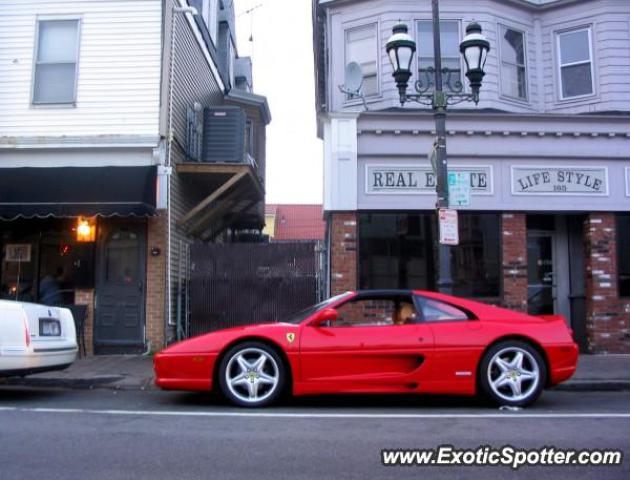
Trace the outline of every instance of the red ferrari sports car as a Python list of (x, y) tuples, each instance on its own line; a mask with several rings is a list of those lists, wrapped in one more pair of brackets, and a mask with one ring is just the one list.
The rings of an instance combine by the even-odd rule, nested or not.
[(568, 379), (576, 369), (578, 349), (563, 317), (558, 315), (533, 316), (429, 291), (373, 291), (345, 292), (278, 322), (227, 329), (189, 339), (170, 346), (155, 356), (154, 363), (157, 386), (171, 390), (218, 390), (236, 405), (250, 407), (270, 405), (285, 391), (297, 395), (337, 393), (432, 393), (469, 395), (482, 394), (500, 405), (523, 406), (533, 403), (545, 388)]

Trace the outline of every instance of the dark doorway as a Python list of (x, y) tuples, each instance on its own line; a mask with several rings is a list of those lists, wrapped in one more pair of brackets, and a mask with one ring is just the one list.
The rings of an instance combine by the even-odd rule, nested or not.
[(562, 314), (574, 332), (574, 338), (582, 350), (586, 350), (586, 326), (583, 238), (583, 215), (542, 215), (534, 214), (527, 217), (528, 310), (533, 315), (550, 314)]
[(134, 222), (106, 221), (99, 224), (97, 282), (96, 287), (94, 339), (94, 349), (96, 354), (139, 353), (144, 349), (144, 326), (146, 266), (145, 262), (146, 224), (142, 222)]
[(554, 274), (555, 276), (554, 265), (555, 257), (554, 252), (555, 234), (552, 232), (536, 231), (529, 231), (527, 237), (528, 279), (528, 313), (536, 315), (549, 314), (553, 314), (555, 310), (554, 301), (556, 297), (556, 285), (554, 281)]

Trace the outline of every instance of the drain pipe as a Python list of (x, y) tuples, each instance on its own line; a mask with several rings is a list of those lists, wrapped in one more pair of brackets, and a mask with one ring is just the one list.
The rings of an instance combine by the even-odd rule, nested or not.
[[(171, 18), (171, 35), (170, 56), (169, 79), (168, 118), (168, 137), (167, 160), (167, 168), (172, 168), (172, 146), (174, 133), (172, 124), (173, 114), (174, 69), (175, 57), (176, 35), (177, 29), (176, 18), (177, 14), (184, 14), (188, 13), (194, 15), (198, 13), (196, 8), (189, 6), (173, 6)], [(167, 278), (166, 282), (167, 298), (166, 304), (167, 309), (166, 316), (165, 335), (168, 327), (173, 326), (172, 317), (172, 313), (171, 262), (172, 228), (171, 223), (171, 177), (169, 174), (167, 185), (167, 256), (166, 260)]]

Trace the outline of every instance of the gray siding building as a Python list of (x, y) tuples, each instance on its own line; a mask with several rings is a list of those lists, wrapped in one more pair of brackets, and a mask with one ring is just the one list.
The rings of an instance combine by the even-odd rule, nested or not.
[(186, 335), (186, 294), (189, 245), (194, 242), (228, 242), (261, 231), (264, 225), (265, 129), (271, 118), (265, 97), (253, 93), (251, 59), (239, 58), (235, 40), (234, 6), (232, 0), (65, 0), (56, 2), (8, 1), (0, 4), (0, 136), (0, 298), (71, 306), (82, 326), (87, 353), (130, 353), (161, 349), (166, 343)]
[[(622, 0), (484, 0), (472, 3), (464, 0), (441, 0), (442, 63), (453, 71), (451, 81), (464, 80), (459, 46), (466, 24), (477, 20), (491, 44), (479, 105), (461, 104), (449, 108), (447, 120), (447, 144), (449, 171), (470, 173), (471, 205), (458, 207), (460, 244), (452, 249), (451, 264), (455, 294), (486, 301), (537, 314), (564, 314), (584, 352), (630, 352), (630, 87), (630, 4)], [(428, 158), (436, 133), (431, 109), (410, 102), (401, 107), (385, 46), (395, 24), (404, 22), (418, 45), (410, 85), (417, 81), (431, 85), (427, 67), (433, 64), (431, 2), (368, 0), (313, 0), (318, 135), (324, 140), (325, 178), (324, 206), (328, 227), (331, 293), (358, 288), (436, 288), (437, 244), (435, 177)], [(356, 61), (363, 71), (362, 98), (343, 92), (345, 66)]]

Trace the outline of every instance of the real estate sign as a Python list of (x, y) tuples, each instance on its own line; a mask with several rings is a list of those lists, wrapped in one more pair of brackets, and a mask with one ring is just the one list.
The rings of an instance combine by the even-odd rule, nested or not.
[[(394, 165), (387, 165), (367, 164), (366, 169), (366, 194), (435, 194), (437, 182), (437, 177), (433, 170), (430, 166)], [(470, 194), (492, 194), (493, 190), (492, 181), (492, 167), (488, 165), (478, 166), (451, 166), (449, 168), (449, 173), (456, 173), (458, 179), (467, 178)], [(463, 176), (459, 174), (468, 174)]]

